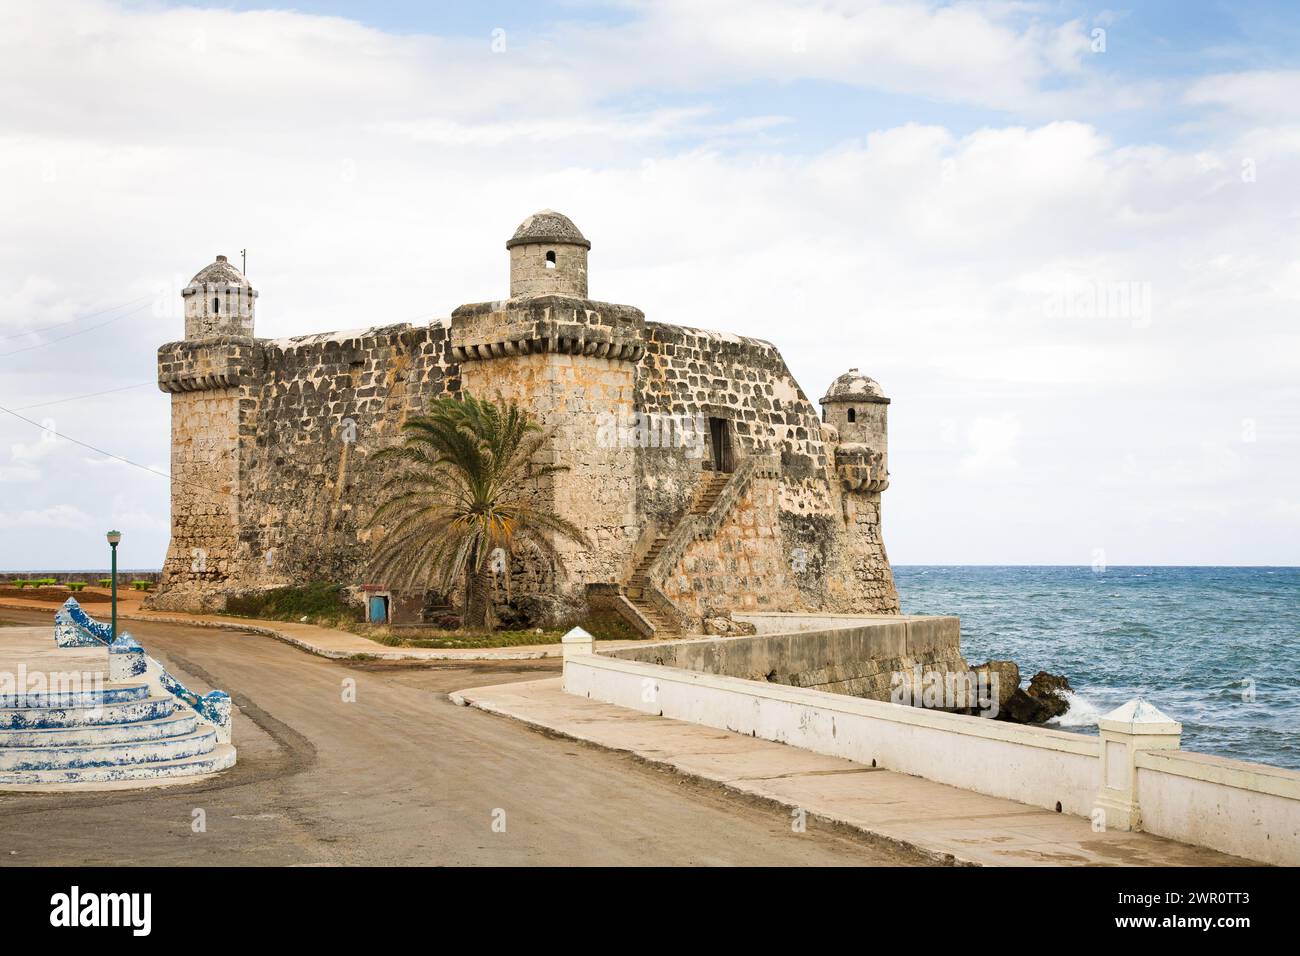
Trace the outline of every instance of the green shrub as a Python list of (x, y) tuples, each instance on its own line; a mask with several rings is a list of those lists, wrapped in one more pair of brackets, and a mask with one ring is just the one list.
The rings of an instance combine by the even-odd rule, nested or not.
[(54, 578), (45, 578), (39, 579), (35, 582), (38, 586), (53, 586), (57, 584), (57, 580)]
[(112, 586), (113, 579), (110, 577), (106, 577), (98, 579), (98, 584), (102, 587), (108, 588)]
[(304, 617), (320, 622), (360, 621), (364, 619), (363, 609), (348, 604), (344, 601), (341, 585), (329, 582), (313, 582), (301, 587), (286, 587), (248, 593), (227, 599), (227, 612), (234, 615), (275, 620), (298, 621)]
[(68, 587), (75, 592), (79, 592), (87, 586), (87, 582), (68, 582)]
[(145, 580), (133, 580), (131, 583), (134, 589), (138, 591), (148, 591), (152, 586), (152, 582)]

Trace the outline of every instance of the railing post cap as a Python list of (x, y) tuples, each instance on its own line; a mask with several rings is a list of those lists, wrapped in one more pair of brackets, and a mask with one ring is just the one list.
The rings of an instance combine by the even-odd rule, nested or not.
[(129, 653), (143, 650), (142, 646), (127, 631), (120, 631), (115, 639), (109, 646), (109, 653)]
[(1145, 699), (1138, 696), (1123, 704), (1100, 718), (1098, 722), (1099, 729), (1114, 732), (1136, 735), (1166, 735), (1181, 734), (1182, 726)]
[(565, 644), (586, 643), (592, 643), (594, 639), (592, 635), (580, 627), (574, 627), (562, 637), (561, 641)]

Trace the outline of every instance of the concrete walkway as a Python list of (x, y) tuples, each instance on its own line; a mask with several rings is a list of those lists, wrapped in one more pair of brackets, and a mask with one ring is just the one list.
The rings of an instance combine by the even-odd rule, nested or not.
[[(534, 660), (562, 657), (562, 647), (560, 643), (480, 648), (441, 648), (391, 647), (343, 630), (296, 622), (285, 622), (214, 615), (151, 611), (140, 607), (138, 602), (119, 599), (119, 621), (137, 621), (238, 630), (269, 636), (322, 657), (339, 660), (372, 659), (391, 661), (441, 661)], [(0, 609), (29, 610), (49, 610), (51, 625), (58, 606), (46, 601), (6, 598), (0, 605)], [(85, 605), (87, 613), (99, 620), (108, 621), (108, 605), (101, 603)], [(632, 641), (601, 642), (602, 647), (616, 648), (636, 643)]]
[(760, 799), (862, 831), (884, 841), (917, 849), (938, 862), (974, 865), (1052, 866), (1059, 865), (1202, 866), (1254, 865), (1249, 861), (1143, 833), (1093, 832), (1087, 819), (1053, 812), (726, 731), (639, 713), (563, 693), (558, 678), (468, 689), (451, 695), (454, 701), (571, 738), (634, 755), (650, 763)]

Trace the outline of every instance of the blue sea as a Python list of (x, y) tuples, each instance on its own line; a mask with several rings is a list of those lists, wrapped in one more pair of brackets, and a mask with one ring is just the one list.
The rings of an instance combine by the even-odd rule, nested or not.
[(1015, 659), (1025, 683), (1037, 670), (1066, 675), (1075, 691), (1070, 711), (1051, 726), (1095, 734), (1097, 717), (1135, 696), (1143, 696), (1183, 725), (1182, 749), (1300, 769), (1300, 567), (1112, 567), (1099, 572), (1087, 567), (1027, 566), (895, 566), (894, 572), (904, 614), (953, 614), (960, 617), (964, 657), (973, 664), (990, 659)]

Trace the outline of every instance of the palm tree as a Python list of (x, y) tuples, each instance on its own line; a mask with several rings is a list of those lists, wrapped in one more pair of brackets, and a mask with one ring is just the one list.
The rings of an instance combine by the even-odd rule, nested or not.
[(562, 571), (564, 563), (551, 538), (556, 535), (589, 547), (584, 531), (571, 522), (537, 506), (530, 481), (568, 469), (565, 465), (536, 463), (533, 459), (551, 435), (514, 402), (488, 401), (465, 394), (461, 400), (445, 396), (432, 401), (429, 413), (404, 423), (404, 444), (377, 452), (374, 461), (398, 466), (380, 487), (381, 502), (369, 525), (385, 525), (385, 533), (373, 552), (371, 568), (375, 575), (400, 591), (433, 587), (445, 594), (465, 582), (465, 627), (482, 629), (488, 625), (491, 556), (498, 547), (510, 556), (518, 543), (530, 545)]

